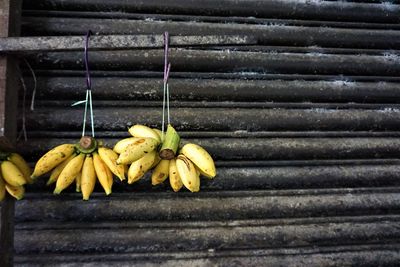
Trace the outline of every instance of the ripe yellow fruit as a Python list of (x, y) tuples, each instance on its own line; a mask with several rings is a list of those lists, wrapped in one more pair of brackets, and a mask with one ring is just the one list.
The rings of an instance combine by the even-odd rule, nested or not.
[(14, 186), (7, 184), (5, 186), (8, 193), (12, 196), (18, 200), (22, 199), (24, 196), (25, 190), (23, 186)]
[[(111, 194), (112, 178), (112, 174), (105, 163), (102, 160), (98, 154), (99, 153), (93, 153), (93, 161), (96, 174), (99, 181), (107, 195)], [(110, 178), (111, 176), (111, 180), (110, 182)]]
[(176, 159), (172, 159), (171, 161), (170, 159), (169, 170), (169, 178), (170, 184), (172, 188), (175, 192), (177, 192), (182, 188), (183, 184), (176, 166)]
[(161, 160), (154, 170), (151, 177), (152, 183), (153, 186), (157, 185), (163, 182), (168, 178), (169, 172), (169, 168), (170, 160)]
[(120, 164), (117, 164), (118, 155), (112, 150), (108, 148), (103, 147), (99, 147), (101, 148), (98, 148), (98, 153), (101, 158), (111, 171), (113, 173), (122, 181), (125, 180), (125, 169), (124, 165)]
[(183, 146), (181, 150), (181, 153), (191, 160), (196, 167), (200, 170), (201, 174), (209, 178), (214, 178), (216, 175), (216, 170), (214, 162), (212, 158), (208, 152), (203, 148), (199, 145), (190, 143)]
[(49, 185), (50, 185), (57, 181), (58, 178), (60, 174), (65, 167), (76, 155), (74, 152), (70, 157), (65, 160), (52, 170), (51, 173), (50, 177), (46, 184)]
[(33, 183), (33, 181), (31, 178), (32, 171), (30, 167), (27, 163), (23, 158), (23, 157), (16, 153), (12, 153), (8, 156), (8, 160), (12, 162), (13, 164), (17, 166), (17, 167), (22, 173), (27, 183)]
[(194, 164), (187, 158), (183, 155), (179, 155), (176, 160), (176, 166), (180, 177), (183, 184), (186, 188), (192, 192), (198, 192), (200, 188), (200, 179), (196, 172), (196, 170)]
[(153, 163), (156, 155), (156, 151), (150, 151), (152, 152), (148, 153), (144, 156), (136, 161), (132, 163), (128, 171), (128, 183), (131, 184), (134, 182), (138, 181), (141, 177), (143, 177), (145, 173), (149, 170)]
[(75, 150), (75, 146), (72, 144), (65, 144), (58, 146), (49, 151), (43, 156), (39, 159), (35, 166), (33, 174), (30, 177), (34, 179), (48, 172), (54, 168), (59, 164), (71, 156)]
[(82, 169), (81, 182), (81, 189), (83, 197), (83, 200), (88, 200), (95, 187), (96, 180), (95, 167), (94, 169), (93, 159), (91, 155), (87, 155), (84, 162)]
[(56, 183), (56, 187), (54, 191), (54, 194), (59, 194), (63, 190), (73, 183), (78, 174), (81, 172), (85, 157), (85, 154), (81, 153), (72, 159), (65, 167), (62, 171), (58, 178)]
[(22, 172), (18, 169), (16, 165), (9, 161), (3, 161), (0, 166), (3, 179), (5, 180), (7, 184), (17, 187), (26, 184), (26, 181)]
[(156, 149), (159, 143), (156, 139), (150, 138), (139, 138), (138, 140), (133, 143), (128, 145), (124, 151), (120, 154), (117, 160), (117, 164), (130, 164), (135, 161), (141, 158), (152, 151)]

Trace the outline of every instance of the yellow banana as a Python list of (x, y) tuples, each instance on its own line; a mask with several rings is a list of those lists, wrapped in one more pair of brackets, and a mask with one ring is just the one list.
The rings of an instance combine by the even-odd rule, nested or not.
[(60, 174), (58, 178), (56, 183), (56, 187), (54, 191), (54, 194), (59, 194), (63, 190), (73, 183), (76, 177), (81, 171), (85, 157), (85, 154), (81, 153), (72, 159), (65, 167)]
[(198, 192), (200, 188), (200, 179), (196, 172), (195, 166), (194, 165), (188, 158), (183, 155), (179, 155), (176, 160), (176, 166), (180, 177), (184, 186), (192, 192)]
[(170, 184), (172, 188), (175, 192), (177, 192), (182, 188), (183, 184), (178, 172), (176, 165), (176, 159), (172, 159), (171, 161), (170, 159), (169, 170), (169, 178)]
[(120, 154), (125, 150), (128, 145), (133, 143), (137, 141), (142, 138), (136, 137), (130, 137), (121, 140), (116, 143), (113, 149), (116, 153)]
[(5, 194), (6, 190), (5, 183), (2, 177), (0, 175), (0, 202), (5, 198)]
[(160, 158), (159, 153), (156, 153), (156, 155), (153, 163), (151, 167), (149, 168), (152, 169), (158, 165), (161, 160), (161, 156)]
[(140, 125), (138, 124), (133, 126), (128, 130), (130, 134), (134, 137), (147, 138), (151, 138), (156, 139), (160, 144), (161, 140), (160, 135), (154, 130), (144, 125)]
[(91, 155), (86, 155), (86, 157), (82, 168), (81, 183), (81, 189), (83, 197), (83, 200), (89, 200), (89, 198), (94, 189), (96, 181), (96, 177), (95, 168), (93, 163), (93, 159)]
[(111, 194), (111, 189), (112, 183), (110, 183), (110, 175), (112, 180), (112, 174), (108, 167), (107, 166), (96, 152), (94, 153), (93, 154), (93, 158), (94, 168), (98, 179), (103, 188), (107, 195)]
[(154, 128), (151, 129), (156, 132), (158, 135), (160, 139), (160, 141), (164, 139), (162, 137), (163, 135), (163, 134), (161, 130)]
[(54, 168), (63, 161), (65, 160), (72, 155), (76, 147), (72, 144), (64, 144), (56, 147), (49, 151), (43, 156), (39, 159), (35, 166), (33, 174), (31, 176), (33, 179), (42, 175), (48, 172)]
[(209, 178), (214, 178), (216, 175), (216, 170), (214, 162), (212, 158), (208, 152), (205, 149), (198, 145), (190, 143), (183, 146), (181, 150), (181, 153), (191, 160), (196, 167), (200, 170), (201, 174)]
[(117, 164), (116, 161), (118, 159), (118, 155), (112, 150), (108, 148), (103, 147), (99, 147), (101, 148), (98, 148), (98, 153), (101, 158), (111, 171), (113, 173), (122, 181), (125, 180), (125, 169), (124, 165), (121, 164)]
[(3, 179), (5, 180), (7, 184), (14, 186), (20, 186), (26, 184), (26, 181), (22, 172), (18, 169), (16, 165), (9, 161), (3, 161), (0, 166)]
[(58, 178), (60, 174), (65, 167), (76, 155), (74, 152), (73, 154), (61, 163), (51, 171), (51, 174), (49, 179), (46, 184), (49, 186), (50, 185), (57, 181)]
[(32, 172), (30, 167), (27, 163), (23, 158), (23, 157), (16, 153), (12, 153), (8, 156), (8, 160), (12, 162), (13, 164), (17, 166), (17, 167), (22, 173), (25, 179), (29, 184), (33, 183), (33, 181), (30, 176), (31, 176)]
[(77, 193), (81, 192), (81, 184), (82, 172), (78, 173), (78, 174), (75, 179), (76, 188), (76, 192), (79, 192)]
[(161, 160), (154, 170), (151, 177), (152, 185), (154, 186), (159, 184), (163, 182), (167, 179), (169, 174), (169, 170), (170, 160)]
[(139, 138), (138, 140), (133, 143), (128, 145), (124, 151), (120, 154), (117, 160), (118, 165), (119, 164), (129, 164), (143, 157), (145, 154), (150, 152), (156, 149), (159, 143), (156, 139), (150, 138)]
[(24, 196), (25, 190), (23, 186), (12, 186), (8, 184), (5, 185), (5, 186), (8, 193), (12, 196), (18, 200), (22, 199)]
[[(113, 175), (109, 168), (106, 165), (106, 169), (108, 178), (109, 192), (110, 195), (112, 191), (112, 187), (114, 182)], [(128, 171), (128, 167), (127, 165), (123, 165), (125, 170), (124, 172), (127, 176)], [(106, 192), (107, 196), (108, 194), (108, 189)]]
[(151, 151), (151, 152), (144, 155), (143, 157), (132, 163), (129, 169), (128, 174), (128, 183), (131, 184), (137, 181), (138, 180), (149, 170), (153, 163), (156, 155), (156, 151)]

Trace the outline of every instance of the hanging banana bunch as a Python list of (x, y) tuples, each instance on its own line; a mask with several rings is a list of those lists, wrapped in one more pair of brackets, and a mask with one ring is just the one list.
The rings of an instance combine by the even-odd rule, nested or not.
[(5, 153), (1, 152), (0, 155), (0, 193), (0, 202), (5, 198), (6, 192), (16, 199), (19, 200), (23, 198), (25, 192), (24, 185), (27, 183), (33, 183), (33, 181), (30, 176), (31, 176), (31, 170), (29, 166), (25, 160), (19, 154), (15, 153)]
[(77, 144), (63, 144), (54, 148), (41, 157), (36, 164), (31, 178), (34, 179), (46, 174), (51, 174), (46, 185), (56, 184), (53, 194), (59, 194), (64, 190), (75, 182), (76, 192), (82, 192), (83, 200), (88, 200), (93, 191), (97, 180), (98, 180), (107, 195), (111, 194), (113, 182), (113, 174), (121, 180), (125, 180), (125, 169), (124, 165), (118, 165), (116, 162), (118, 155), (110, 149), (102, 146), (95, 138), (87, 136), (83, 136)]

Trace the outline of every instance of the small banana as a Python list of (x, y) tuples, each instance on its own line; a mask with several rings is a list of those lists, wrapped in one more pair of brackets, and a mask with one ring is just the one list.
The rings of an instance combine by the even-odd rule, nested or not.
[(60, 174), (65, 167), (76, 155), (74, 152), (73, 154), (61, 163), (51, 171), (51, 174), (49, 179), (46, 184), (47, 185), (49, 186), (50, 185), (57, 181), (58, 178)]
[(13, 164), (17, 166), (17, 167), (22, 173), (25, 179), (29, 184), (33, 183), (33, 181), (30, 176), (31, 176), (32, 172), (31, 169), (27, 163), (23, 158), (23, 157), (16, 153), (12, 153), (8, 156), (8, 160), (12, 162)]
[(132, 163), (129, 169), (128, 174), (128, 183), (131, 184), (137, 181), (138, 180), (149, 170), (153, 163), (156, 155), (156, 151), (151, 151), (143, 156), (143, 157)]
[(163, 134), (161, 130), (154, 128), (151, 129), (156, 132), (158, 135), (160, 139), (160, 141), (163, 140)]
[[(112, 174), (108, 167), (107, 166), (96, 152), (94, 153), (93, 154), (93, 161), (96, 174), (99, 181), (107, 195), (111, 194), (112, 178)], [(111, 178), (111, 184), (110, 181), (110, 176)]]
[(89, 200), (89, 198), (94, 189), (96, 181), (96, 177), (95, 168), (93, 163), (93, 159), (91, 155), (86, 155), (86, 157), (84, 161), (82, 169), (81, 182), (81, 189), (83, 197), (83, 200)]
[(200, 188), (200, 179), (196, 172), (195, 166), (194, 165), (188, 158), (183, 155), (179, 155), (176, 160), (176, 166), (180, 177), (184, 186), (192, 192), (198, 192)]
[(157, 152), (155, 158), (155, 159), (151, 167), (149, 168), (151, 169), (155, 168), (159, 163), (161, 160), (161, 158)]
[(152, 185), (154, 186), (159, 184), (163, 182), (167, 179), (169, 174), (169, 170), (170, 160), (161, 160), (154, 170), (151, 177)]
[[(109, 168), (107, 166), (106, 168), (108, 179), (109, 190), (106, 190), (106, 194), (108, 195), (107, 191), (110, 195), (112, 191), (112, 187), (114, 182), (113, 175)], [(126, 165), (124, 165), (124, 168), (126, 168), (125, 172), (127, 177), (128, 170), (128, 166)]]
[(73, 183), (76, 177), (81, 171), (85, 157), (85, 154), (81, 153), (72, 159), (65, 167), (60, 174), (58, 178), (56, 183), (56, 187), (54, 191), (54, 194), (60, 194), (62, 190), (63, 190)]
[(139, 138), (138, 140), (133, 143), (128, 145), (124, 151), (120, 154), (117, 160), (117, 164), (129, 164), (143, 157), (145, 154), (150, 152), (156, 149), (159, 143), (156, 139), (150, 138)]
[(12, 196), (18, 200), (22, 199), (24, 196), (25, 190), (23, 186), (14, 186), (7, 184), (5, 186), (8, 193)]
[(133, 126), (128, 130), (130, 134), (134, 137), (147, 138), (152, 138), (157, 140), (159, 144), (161, 141), (161, 137), (158, 132), (144, 125), (140, 125), (138, 124)]
[(177, 192), (182, 188), (183, 184), (178, 172), (176, 165), (176, 159), (172, 159), (171, 161), (170, 159), (169, 170), (169, 178), (170, 184), (175, 193), (176, 192)]
[(0, 203), (5, 197), (6, 189), (5, 185), (6, 185), (2, 177), (0, 175)]
[(26, 181), (22, 172), (18, 169), (16, 165), (9, 161), (3, 161), (0, 166), (3, 179), (5, 180), (7, 184), (17, 187), (26, 184)]
[(75, 191), (79, 193), (80, 191), (81, 193), (81, 184), (82, 172), (79, 172), (75, 179), (76, 188)]
[(124, 165), (115, 163), (117, 162), (118, 156), (114, 151), (108, 148), (103, 147), (99, 147), (98, 150), (99, 155), (103, 161), (108, 167), (111, 171), (113, 173), (122, 181), (125, 180), (125, 169)]
[(214, 162), (210, 155), (205, 149), (198, 145), (190, 143), (183, 146), (181, 150), (181, 153), (191, 160), (196, 167), (200, 170), (201, 174), (209, 178), (214, 178), (216, 175), (216, 170)]
[(72, 144), (64, 144), (56, 147), (49, 151), (43, 156), (42, 156), (36, 164), (34, 170), (33, 174), (30, 177), (34, 179), (48, 172), (72, 155), (76, 147)]
[(121, 140), (116, 143), (113, 149), (116, 153), (120, 154), (125, 150), (128, 145), (133, 143), (137, 141), (142, 138), (136, 137), (130, 137)]

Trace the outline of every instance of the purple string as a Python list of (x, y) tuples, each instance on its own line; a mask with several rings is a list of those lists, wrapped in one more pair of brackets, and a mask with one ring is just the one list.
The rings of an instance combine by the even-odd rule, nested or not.
[(86, 79), (87, 89), (90, 90), (91, 90), (91, 82), (90, 71), (88, 61), (89, 61), (88, 56), (88, 48), (90, 35), (93, 33), (89, 30), (88, 29), (85, 40), (84, 55), (86, 71)]
[(170, 64), (168, 64), (168, 58), (169, 40), (169, 36), (168, 32), (165, 32), (164, 35), (164, 45), (165, 43), (164, 52), (164, 82), (167, 83), (169, 76)]

